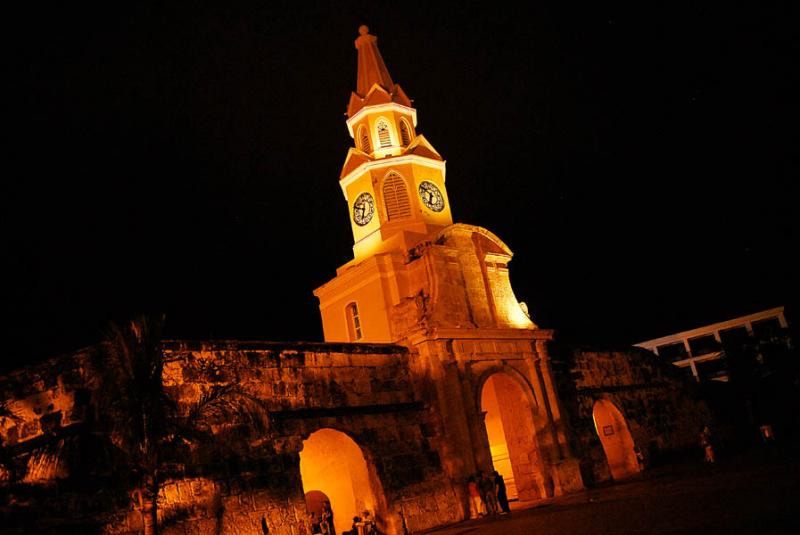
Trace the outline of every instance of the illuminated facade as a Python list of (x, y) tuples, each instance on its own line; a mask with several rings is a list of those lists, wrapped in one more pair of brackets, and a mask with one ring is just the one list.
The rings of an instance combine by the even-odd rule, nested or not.
[[(633, 448), (670, 450), (694, 445), (703, 413), (684, 395), (681, 382), (663, 371), (673, 371), (644, 350), (552, 352), (553, 331), (537, 327), (514, 295), (508, 274), (512, 251), (496, 235), (480, 227), (453, 222), (446, 186), (445, 160), (417, 129), (417, 112), (401, 87), (394, 83), (366, 26), (359, 28), (357, 85), (349, 101), (346, 125), (353, 139), (340, 176), (354, 240), (354, 259), (338, 269), (335, 278), (313, 292), (319, 298), (325, 342), (203, 341), (159, 341), (164, 370), (159, 378), (174, 419), (184, 421), (198, 403), (216, 391), (235, 390), (241, 397), (232, 414), (201, 421), (207, 440), (191, 445), (170, 443), (160, 454), (157, 508), (161, 533), (310, 534), (310, 512), (319, 519), (329, 501), (337, 533), (350, 529), (353, 516), (370, 514), (385, 535), (418, 532), (468, 518), (467, 479), (478, 471), (497, 471), (505, 478), (510, 496), (528, 503), (582, 489), (584, 484), (628, 477), (640, 471)], [(100, 533), (139, 534), (147, 525), (147, 507), (122, 474), (132, 473), (130, 459), (120, 456), (112, 418), (101, 412), (111, 350), (108, 342), (0, 378), (0, 446), (0, 486), (20, 480), (39, 487), (42, 503), (24, 494), (1, 520), (29, 532), (41, 520), (45, 532), (65, 518), (80, 517)], [(255, 403), (262, 415), (253, 419), (243, 408)]]
[(378, 50), (377, 39), (362, 26), (356, 44), (358, 55), (357, 89), (349, 100), (347, 126), (355, 144), (348, 152), (339, 181), (349, 210), (354, 240), (354, 259), (338, 269), (336, 278), (314, 291), (319, 300), (326, 342), (379, 342), (404, 344), (419, 356), (411, 361), (421, 384), (426, 385), (425, 398), (442, 416), (443, 434), (449, 438), (440, 451), (449, 477), (464, 481), (472, 472), (497, 468), (502, 472), (513, 495), (529, 501), (583, 488), (577, 462), (571, 454), (545, 347), (553, 332), (537, 328), (517, 300), (510, 284), (508, 266), (513, 253), (498, 237), (484, 228), (453, 222), (445, 181), (445, 160), (417, 130), (416, 111), (401, 87), (393, 81)]

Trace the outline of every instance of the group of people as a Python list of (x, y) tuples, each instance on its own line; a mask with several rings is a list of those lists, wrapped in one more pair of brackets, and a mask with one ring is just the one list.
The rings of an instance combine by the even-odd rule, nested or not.
[(361, 517), (357, 516), (354, 517), (352, 527), (350, 532), (344, 532), (348, 535), (378, 535), (377, 527), (375, 521), (373, 520), (369, 511), (364, 510)]
[(478, 471), (475, 475), (469, 477), (467, 482), (469, 498), (470, 518), (475, 518), (486, 515), (508, 514), (510, 512), (504, 479), (497, 471), (489, 472)]
[[(707, 424), (699, 434), (699, 442), (704, 452), (704, 461), (711, 464), (716, 463), (717, 457), (716, 449), (719, 444), (712, 432), (710, 427)], [(776, 438), (771, 424), (767, 423), (762, 423), (758, 429), (759, 434), (762, 441), (767, 450), (768, 454), (775, 454), (775, 450)], [(724, 442), (721, 444), (724, 446)]]
[(311, 534), (335, 535), (335, 531), (333, 519), (333, 512), (329, 501), (325, 500), (322, 506), (322, 510), (318, 518), (314, 511), (309, 513), (309, 521)]
[[(326, 500), (323, 503), (321, 512), (318, 516), (313, 510), (309, 513), (307, 525), (310, 527), (310, 535), (335, 535), (336, 533), (334, 526), (333, 513), (330, 502)], [(343, 535), (378, 535), (377, 526), (369, 511), (365, 510), (361, 515), (353, 517), (353, 522), (351, 530), (343, 532)], [(307, 535), (306, 524), (301, 521), (300, 528), (300, 535)]]

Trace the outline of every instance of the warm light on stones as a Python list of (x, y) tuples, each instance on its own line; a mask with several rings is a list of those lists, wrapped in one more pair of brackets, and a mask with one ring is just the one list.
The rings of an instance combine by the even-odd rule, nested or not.
[(325, 428), (315, 432), (304, 441), (300, 457), (300, 469), (304, 493), (312, 496), (322, 493), (330, 500), (336, 532), (341, 533), (351, 528), (354, 516), (360, 516), (364, 510), (368, 510), (373, 517), (380, 516), (376, 508), (377, 502), (367, 463), (359, 446), (345, 434), (339, 431)]
[(508, 499), (517, 499), (518, 495), (505, 434), (495, 388), (498, 376), (496, 374), (487, 381), (482, 391), (481, 400), (481, 407), (485, 414), (485, 424), (494, 468), (501, 474), (505, 481)]
[(634, 443), (624, 417), (614, 404), (606, 400), (600, 400), (595, 403), (593, 410), (593, 417), (596, 429), (608, 461), (609, 468), (614, 479), (621, 479), (635, 474), (640, 471), (634, 448)]
[(532, 405), (530, 399), (518, 382), (506, 373), (495, 373), (488, 378), (483, 387), (481, 395), (481, 407), (485, 414), (485, 424), (494, 467), (503, 477), (506, 482), (509, 499), (517, 498), (524, 501), (553, 496), (552, 482), (545, 475), (545, 469), (538, 446)]
[(61, 479), (66, 478), (69, 474), (64, 457), (65, 439), (61, 439), (54, 444), (36, 449), (31, 455), (27, 464), (26, 474), (23, 480), (26, 483), (37, 483), (50, 482), (56, 479)]

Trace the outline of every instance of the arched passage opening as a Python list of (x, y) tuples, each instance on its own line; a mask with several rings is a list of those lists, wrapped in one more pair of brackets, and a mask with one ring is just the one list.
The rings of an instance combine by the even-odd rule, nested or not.
[(305, 493), (306, 510), (309, 514), (313, 513), (317, 519), (321, 519), (325, 506), (326, 502), (330, 503), (330, 499), (324, 492), (317, 490), (312, 490)]
[(595, 427), (601, 442), (613, 479), (617, 480), (637, 474), (640, 469), (634, 449), (634, 443), (623, 415), (613, 403), (607, 400), (599, 400), (594, 404), (593, 415)]
[(500, 473), (505, 481), (509, 500), (516, 499), (523, 501), (534, 500), (552, 495), (552, 484), (549, 489), (546, 484), (545, 469), (536, 437), (536, 428), (533, 416), (534, 410), (531, 399), (526, 393), (520, 383), (504, 372), (498, 372), (491, 375), (483, 385), (481, 393), (481, 409), (485, 414), (485, 425), (490, 447), (494, 469)]
[[(369, 466), (360, 447), (347, 435), (334, 429), (324, 428), (311, 434), (303, 443), (303, 448), (300, 453), (300, 469), (304, 493), (313, 500), (326, 499), (330, 501), (336, 533), (341, 533), (351, 528), (354, 516), (362, 516), (362, 512), (366, 510), (379, 521), (385, 517), (381, 507), (383, 503), (381, 487), (374, 472)], [(307, 510), (312, 511), (312, 502)]]

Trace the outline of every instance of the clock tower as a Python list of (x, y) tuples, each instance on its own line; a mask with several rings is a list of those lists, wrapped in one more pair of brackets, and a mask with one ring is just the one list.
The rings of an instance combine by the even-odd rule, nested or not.
[(408, 250), (425, 237), (453, 223), (445, 187), (445, 161), (423, 135), (417, 133), (417, 112), (399, 84), (394, 84), (377, 46), (377, 37), (370, 35), (367, 26), (361, 26), (355, 44), (358, 54), (357, 89), (351, 95), (347, 111), (347, 127), (355, 145), (349, 149), (340, 177), (340, 186), (348, 204), (354, 241), (354, 256), (357, 261), (379, 253)]
[(501, 240), (485, 229), (453, 222), (445, 181), (445, 160), (417, 129), (417, 112), (405, 92), (391, 77), (377, 46), (377, 38), (361, 25), (355, 44), (358, 58), (356, 91), (350, 94), (346, 124), (354, 145), (349, 148), (340, 176), (340, 185), (345, 199), (354, 240), (354, 259), (337, 270), (337, 277), (313, 292), (319, 298), (325, 341), (399, 342), (429, 326), (468, 328), (493, 327), (531, 329), (536, 328), (514, 296), (508, 277), (507, 264), (513, 254)]
[(392, 343), (407, 347), (415, 390), (440, 419), (441, 428), (436, 450), (449, 477), (463, 491), (463, 481), (477, 470), (497, 469), (521, 500), (541, 498), (583, 488), (578, 461), (571, 455), (567, 431), (548, 356), (548, 344), (554, 332), (536, 327), (511, 287), (508, 265), (513, 255), (509, 247), (492, 232), (477, 226), (453, 222), (445, 182), (445, 160), (417, 130), (417, 112), (401, 87), (393, 81), (377, 47), (377, 39), (363, 25), (355, 42), (358, 55), (357, 85), (347, 106), (347, 128), (354, 141), (339, 177), (354, 238), (354, 259), (339, 268), (336, 277), (313, 292), (319, 299), (325, 342)]

